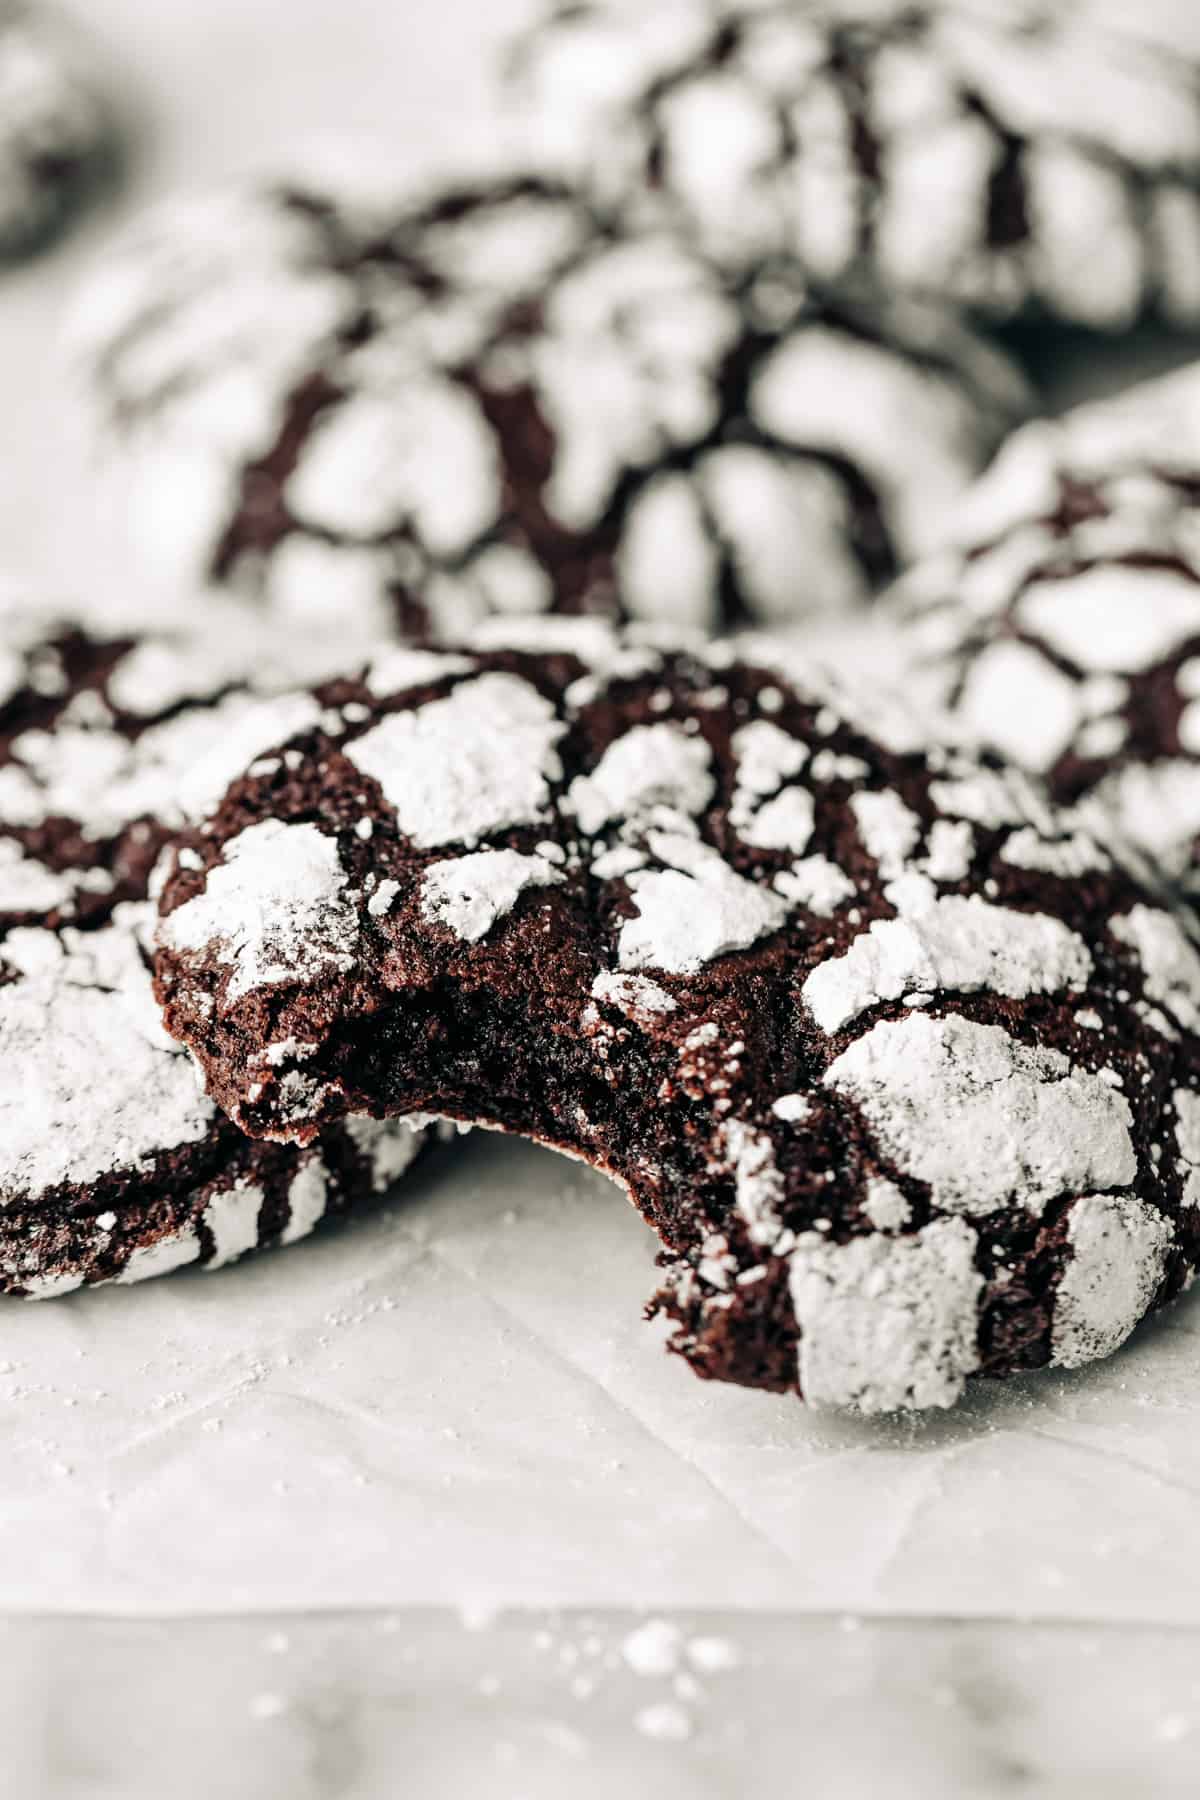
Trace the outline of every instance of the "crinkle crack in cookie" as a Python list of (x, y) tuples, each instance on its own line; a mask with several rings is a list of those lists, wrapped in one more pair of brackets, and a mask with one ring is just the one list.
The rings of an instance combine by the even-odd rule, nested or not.
[(74, 49), (23, 0), (0, 0), (0, 263), (31, 253), (55, 235), (81, 202), (113, 168), (116, 152), (116, 126)]
[(563, 0), (515, 49), (519, 94), (553, 166), (571, 169), (640, 219), (683, 218), (709, 251), (733, 266), (798, 254), (815, 277), (833, 281), (867, 270), (886, 292), (907, 291), (965, 303), (994, 318), (1037, 313), (1102, 330), (1122, 330), (1151, 310), (1181, 324), (1200, 320), (1200, 49), (1140, 31), (1141, 6), (1099, 8), (1084, 0), (883, 0), (758, 0), (673, 0), (649, 7), (635, 0)]
[(1200, 892), (1200, 367), (1017, 434), (963, 506), (954, 546), (914, 568), (880, 607), (879, 620), (908, 687), (948, 712), (958, 732), (1044, 778), (1063, 803), (1087, 801), (1109, 809), (1130, 841), (1193, 897)]
[[(153, 638), (100, 641), (67, 624), (11, 615), (0, 621), (0, 1064), (0, 1291), (42, 1298), (97, 1281), (130, 1282), (197, 1261), (216, 1267), (261, 1244), (293, 1242), (324, 1219), (382, 1192), (416, 1156), (424, 1135), (403, 1121), (350, 1120), (323, 1132), (305, 1150), (251, 1142), (204, 1096), (189, 1058), (162, 1031), (143, 946), (152, 929), (151, 871), (166, 837), (218, 798), (229, 777), (261, 748), (319, 718), (318, 700), (249, 686), (254, 634), (217, 631), (219, 643)], [(291, 679), (306, 664), (291, 647)]]
[(173, 593), (217, 585), (247, 593), (284, 620), (330, 619), (452, 641), (485, 615), (560, 612), (667, 618), (701, 628), (748, 619), (784, 619), (859, 600), (940, 537), (962, 492), (1027, 403), (1025, 387), (1007, 360), (937, 311), (821, 298), (791, 268), (729, 278), (679, 236), (618, 230), (575, 192), (523, 178), (414, 205), (388, 219), (379, 203), (316, 187), (234, 190), (160, 213), (107, 265), (80, 304), (74, 337), (99, 462), (118, 471), (124, 506)]
[(667, 1282), (656, 1303), (678, 1322), (675, 1346), (701, 1374), (873, 1411), (950, 1405), (970, 1374), (1082, 1363), (1116, 1349), (1143, 1314), (1180, 1291), (1194, 1262), (1200, 1191), (1200, 958), (1175, 916), (1021, 778), (955, 754), (913, 751), (911, 723), (858, 726), (814, 678), (717, 649), (692, 653), (575, 632), (576, 656), (553, 651), (397, 652), (342, 689), (340, 706), (236, 781), (208, 825), (182, 834), (164, 887), (155, 971), (169, 1029), (198, 1056), (212, 1093), (255, 1135), (300, 1143), (346, 1112), (423, 1110), (520, 1133), (582, 1158), (622, 1184), (667, 1246)]

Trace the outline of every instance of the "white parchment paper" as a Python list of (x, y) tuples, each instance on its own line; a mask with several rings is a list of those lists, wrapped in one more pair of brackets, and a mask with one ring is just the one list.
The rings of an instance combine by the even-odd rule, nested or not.
[(1198, 1622), (1195, 1542), (1200, 1510), (1200, 1311), (1188, 1300), (1100, 1370), (978, 1389), (954, 1415), (875, 1425), (808, 1412), (796, 1402), (700, 1384), (638, 1316), (653, 1283), (653, 1239), (614, 1188), (551, 1154), (479, 1134), (401, 1187), (391, 1205), (321, 1239), (211, 1275), (198, 1272), (42, 1305), (0, 1304), (0, 1608), (153, 1612), (416, 1604), (717, 1606)]
[[(812, 1415), (793, 1402), (703, 1386), (662, 1350), (638, 1315), (654, 1284), (652, 1238), (611, 1187), (549, 1154), (480, 1137), (401, 1188), (393, 1205), (323, 1239), (210, 1276), (194, 1274), (39, 1306), (0, 1302), (0, 1608), (138, 1613), (430, 1603), (734, 1606), (1200, 1623), (1200, 1309), (1186, 1301), (1101, 1370), (976, 1391), (952, 1417), (870, 1426)], [(114, 580), (86, 549), (89, 525), (61, 448), (66, 408), (53, 348), (61, 306), (121, 215), (172, 186), (279, 159), (289, 145), (323, 132), (365, 131), (415, 163), (456, 142), (479, 112), (484, 52), (525, 7), (516, 0), (78, 0), (70, 9), (99, 38), (145, 132), (126, 199), (50, 259), (0, 285), (0, 561), (21, 579), (69, 597), (81, 579)], [(1062, 374), (1063, 391), (1079, 392), (1078, 359)]]

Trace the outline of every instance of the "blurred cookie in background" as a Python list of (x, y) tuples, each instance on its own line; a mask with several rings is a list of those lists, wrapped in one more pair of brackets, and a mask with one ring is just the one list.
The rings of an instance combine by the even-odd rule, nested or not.
[(896, 667), (926, 702), (946, 706), (959, 733), (1044, 778), (1060, 802), (1097, 801), (1111, 808), (1125, 833), (1176, 885), (1200, 895), (1200, 369), (1198, 365), (1105, 402), (1026, 427), (1015, 436), (966, 502), (953, 546), (911, 571), (877, 611)]
[(680, 233), (625, 229), (578, 188), (518, 176), (386, 209), (375, 190), (288, 183), (227, 189), (161, 210), (132, 233), (80, 296), (70, 337), (95, 464), (166, 592), (183, 602), (205, 588), (251, 596), (274, 616), (452, 639), (489, 614), (561, 612), (662, 619), (703, 628), (801, 617), (859, 601), (941, 537), (962, 493), (1029, 402), (1025, 384), (1006, 358), (937, 309), (819, 294), (789, 265), (733, 278)]
[(1107, 0), (830, 0), (809, 7), (794, 0), (670, 0), (650, 8), (625, 0), (562, 0), (513, 47), (514, 80), (528, 135), (551, 167), (568, 169), (639, 220), (683, 219), (705, 248), (728, 266), (756, 266), (781, 254), (798, 256), (813, 277), (834, 282), (867, 270), (883, 291), (916, 293), (959, 303), (993, 320), (1043, 316), (1102, 331), (1123, 331), (1150, 313), (1181, 326), (1200, 322), (1200, 46), (1166, 30), (1167, 8), (1118, 7)]
[(319, 664), (293, 642), (271, 646), (228, 619), (204, 637), (97, 638), (70, 621), (11, 605), (0, 610), (0, 1056), (7, 1074), (0, 1086), (0, 1292), (47, 1298), (96, 1281), (132, 1282), (195, 1262), (216, 1267), (262, 1244), (295, 1242), (323, 1220), (381, 1195), (420, 1152), (427, 1134), (417, 1124), (351, 1120), (304, 1150), (250, 1143), (204, 1095), (188, 1059), (161, 1029), (146, 956), (154, 865), (168, 836), (215, 800), (244, 758), (320, 712), (316, 698), (276, 692), (270, 681), (315, 674)]
[(119, 128), (84, 51), (36, 8), (17, 0), (0, 0), (0, 265), (31, 255), (55, 238), (78, 209), (114, 176), (119, 159)]

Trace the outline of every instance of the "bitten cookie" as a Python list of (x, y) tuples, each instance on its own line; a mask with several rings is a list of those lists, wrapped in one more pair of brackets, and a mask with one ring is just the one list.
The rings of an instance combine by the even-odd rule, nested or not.
[(1083, 0), (958, 0), (900, 5), (836, 0), (810, 7), (791, 0), (675, 0), (667, 6), (564, 0), (514, 50), (519, 96), (552, 166), (569, 168), (640, 219), (682, 219), (709, 251), (731, 267), (797, 254), (815, 277), (838, 281), (866, 271), (886, 293), (905, 291), (961, 302), (996, 320), (1029, 313), (1116, 332), (1150, 311), (1182, 325), (1200, 320), (1200, 63), (1177, 42), (1139, 33), (1140, 7), (1102, 11)]
[(0, 263), (29, 254), (50, 240), (113, 166), (116, 127), (108, 109), (70, 48), (21, 0), (0, 0)]
[(130, 1282), (197, 1261), (216, 1267), (263, 1243), (292, 1243), (324, 1219), (383, 1192), (417, 1155), (425, 1134), (402, 1121), (351, 1120), (323, 1132), (304, 1150), (252, 1143), (204, 1097), (189, 1059), (162, 1031), (143, 947), (153, 925), (149, 878), (165, 837), (218, 797), (230, 775), (259, 749), (319, 716), (319, 702), (247, 685), (249, 643), (226, 632), (220, 645), (159, 638), (102, 642), (42, 617), (0, 618), (0, 1063), (0, 1291), (42, 1298), (98, 1281)]
[(667, 1281), (657, 1303), (678, 1321), (674, 1346), (700, 1374), (872, 1411), (951, 1405), (969, 1375), (1082, 1363), (1116, 1349), (1143, 1314), (1180, 1291), (1194, 1262), (1200, 1194), (1200, 958), (1176, 916), (1017, 774), (914, 748), (911, 720), (858, 723), (816, 677), (717, 648), (689, 655), (577, 629), (574, 656), (556, 652), (397, 653), (342, 689), (339, 706), (235, 781), (209, 823), (180, 837), (163, 891), (156, 971), (168, 1028), (198, 1056), (211, 1090), (250, 1133), (300, 1143), (348, 1112), (422, 1109), (527, 1135), (586, 1160), (622, 1185), (667, 1246)]
[(958, 732), (1044, 778), (1060, 801), (1088, 801), (1110, 810), (1127, 837), (1189, 895), (1200, 894), (1200, 393), (1200, 367), (1017, 434), (963, 506), (953, 547), (910, 571), (880, 608), (879, 621), (906, 685), (925, 702), (946, 708)]
[(312, 187), (238, 190), (165, 211), (145, 225), (97, 278), (78, 309), (74, 342), (99, 462), (121, 474), (121, 503), (174, 594), (214, 585), (248, 594), (284, 620), (330, 619), (451, 641), (488, 614), (563, 612), (667, 619), (701, 627), (808, 615), (860, 599), (939, 538), (963, 490), (1028, 401), (1011, 363), (941, 314), (918, 306), (822, 299), (789, 267), (734, 278), (720, 273), (683, 236), (618, 229), (569, 189), (521, 179), (431, 200), (386, 219), (377, 202)]

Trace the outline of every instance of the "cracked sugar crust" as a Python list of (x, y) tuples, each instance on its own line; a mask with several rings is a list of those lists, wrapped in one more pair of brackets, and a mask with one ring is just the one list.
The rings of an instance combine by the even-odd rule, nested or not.
[(222, 190), (152, 216), (94, 277), (77, 307), (72, 350), (98, 468), (114, 473), (144, 556), (177, 600), (213, 586), (251, 596), (282, 623), (336, 618), (351, 628), (453, 641), (488, 616), (554, 612), (654, 619), (700, 628), (813, 614), (860, 601), (942, 534), (961, 493), (1029, 402), (1011, 363), (952, 318), (912, 303), (822, 298), (790, 264), (743, 274), (718, 270), (686, 235), (622, 224), (575, 187), (520, 176), (392, 209), (310, 183)]
[[(665, 1280), (653, 1306), (674, 1322), (673, 1346), (699, 1374), (871, 1411), (952, 1404), (966, 1379), (1105, 1355), (1185, 1283), (1197, 1253), (1200, 958), (1183, 922), (1023, 776), (926, 743), (925, 727), (884, 702), (849, 700), (791, 651), (765, 640), (677, 649), (591, 623), (558, 621), (396, 667), (401, 679), (389, 693), (377, 667), (340, 685), (337, 704), (233, 783), (213, 817), (176, 839), (162, 892), (155, 969), (167, 1027), (198, 1059), (213, 1097), (256, 1137), (301, 1143), (346, 1114), (424, 1112), (519, 1133), (582, 1158), (621, 1184), (663, 1241)], [(529, 728), (478, 807), (457, 812), (496, 693)], [(804, 828), (786, 842), (755, 827), (787, 797)], [(290, 955), (246, 963), (245, 924)], [(281, 870), (312, 870), (299, 897)]]
[(905, 683), (927, 703), (945, 709), (958, 735), (1003, 755), (1044, 780), (1062, 803), (1100, 807), (1113, 816), (1132, 844), (1188, 896), (1200, 891), (1200, 434), (1200, 370), (1191, 367), (1108, 402), (1088, 406), (1057, 421), (1028, 426), (1013, 438), (964, 504), (954, 544), (906, 574), (878, 611)]
[(737, 268), (794, 256), (820, 281), (866, 279), (883, 290), (954, 301), (993, 319), (1040, 315), (1107, 332), (1124, 330), (1149, 312), (1181, 325), (1200, 320), (1200, 47), (1139, 30), (1141, 8), (1101, 9), (1088, 0), (964, 0), (896, 5), (688, 0), (651, 8), (618, 0), (561, 0), (513, 47), (514, 98), (547, 163), (595, 186), (608, 203), (641, 222), (681, 222), (719, 262)]
[[(204, 1096), (191, 1060), (162, 1030), (145, 947), (153, 927), (152, 870), (168, 834), (217, 799), (236, 767), (321, 715), (316, 695), (277, 694), (260, 681), (258, 632), (100, 641), (73, 624), (14, 607), (0, 617), (0, 1051), (8, 1077), (0, 1086), (0, 1292), (45, 1298), (97, 1281), (129, 1282), (191, 1263), (218, 1266), (261, 1244), (293, 1242), (321, 1222), (382, 1193), (420, 1151), (425, 1133), (404, 1123), (355, 1120), (335, 1125), (305, 1149), (252, 1143)], [(322, 652), (294, 642), (274, 654), (273, 679), (316, 672)]]
[(24, 0), (0, 0), (0, 264), (32, 254), (57, 235), (76, 211), (113, 173), (117, 153), (115, 121), (75, 46)]

